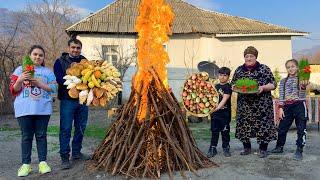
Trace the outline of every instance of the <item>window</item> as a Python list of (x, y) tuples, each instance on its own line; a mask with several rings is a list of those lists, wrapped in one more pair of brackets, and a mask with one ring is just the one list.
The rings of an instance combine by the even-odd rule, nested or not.
[(168, 48), (166, 44), (163, 44), (163, 47), (166, 52), (169, 50), (166, 48)]
[(102, 45), (102, 51), (103, 59), (106, 60), (114, 65), (115, 64), (117, 63), (119, 58), (118, 51), (118, 45)]

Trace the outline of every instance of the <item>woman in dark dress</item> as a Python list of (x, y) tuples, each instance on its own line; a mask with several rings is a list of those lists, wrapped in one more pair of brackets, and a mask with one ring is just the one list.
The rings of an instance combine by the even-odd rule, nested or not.
[(239, 155), (247, 155), (251, 153), (251, 147), (250, 138), (257, 138), (257, 142), (259, 145), (259, 152), (258, 154), (261, 159), (267, 157), (267, 151), (268, 143), (273, 140), (276, 140), (276, 129), (274, 123), (274, 118), (273, 103), (271, 94), (271, 90), (274, 90), (276, 86), (276, 83), (272, 72), (268, 66), (261, 64), (257, 61), (258, 53), (257, 49), (251, 46), (249, 46), (244, 52), (245, 63), (237, 68), (234, 74), (231, 84), (233, 85), (238, 79), (245, 78), (253, 79), (257, 81), (259, 86), (259, 92), (256, 94), (244, 94), (238, 93), (237, 105), (236, 130), (236, 136), (243, 144), (244, 148)]

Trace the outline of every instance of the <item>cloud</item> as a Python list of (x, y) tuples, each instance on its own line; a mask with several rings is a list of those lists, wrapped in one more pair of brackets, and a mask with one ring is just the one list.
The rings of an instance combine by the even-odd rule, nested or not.
[(187, 0), (185, 1), (193, 5), (194, 5), (203, 9), (212, 10), (217, 10), (221, 9), (221, 5), (215, 2), (213, 1), (215, 0)]

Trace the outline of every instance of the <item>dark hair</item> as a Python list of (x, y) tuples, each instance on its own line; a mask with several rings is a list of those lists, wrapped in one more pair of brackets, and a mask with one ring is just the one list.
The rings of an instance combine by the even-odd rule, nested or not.
[[(286, 67), (289, 62), (293, 62), (297, 67), (299, 67), (299, 63), (298, 60), (294, 59), (290, 59), (286, 61), (285, 65)], [(284, 90), (283, 100), (285, 97), (285, 88), (287, 80), (288, 80), (289, 74), (288, 74), (284, 81), (283, 92)], [(299, 79), (299, 75), (298, 77), (297, 84), (298, 91), (300, 88)]]
[(225, 74), (229, 76), (230, 76), (231, 70), (227, 67), (221, 67), (218, 71), (219, 74)]
[(246, 56), (246, 54), (253, 54), (257, 59), (258, 55), (258, 51), (255, 47), (251, 46), (250, 46), (246, 48), (244, 52), (244, 56)]
[(70, 46), (71, 43), (78, 44), (82, 47), (82, 42), (79, 40), (75, 38), (71, 38), (68, 42), (68, 46)]
[[(31, 54), (34, 49), (38, 49), (42, 50), (42, 51), (45, 57), (45, 51), (43, 47), (39, 45), (33, 45), (32, 47), (31, 45), (30, 51), (29, 49), (28, 54), (31, 55)], [(41, 66), (45, 66), (44, 60), (41, 65)]]
[(298, 60), (294, 59), (289, 59), (291, 60), (287, 60), (285, 64), (286, 67), (289, 62), (293, 62), (298, 68), (299, 64)]

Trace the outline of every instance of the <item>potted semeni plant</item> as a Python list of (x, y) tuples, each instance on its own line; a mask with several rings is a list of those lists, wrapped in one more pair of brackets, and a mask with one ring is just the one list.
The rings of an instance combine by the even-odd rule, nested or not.
[(309, 82), (311, 71), (311, 69), (309, 64), (308, 59), (301, 59), (299, 62), (299, 71), (298, 75), (299, 77), (299, 81), (300, 85), (305, 86), (306, 86), (310, 83)]
[(234, 91), (239, 93), (248, 94), (253, 94), (258, 92), (258, 82), (255, 80), (247, 78), (243, 78), (241, 79), (240, 79), (235, 82)]

